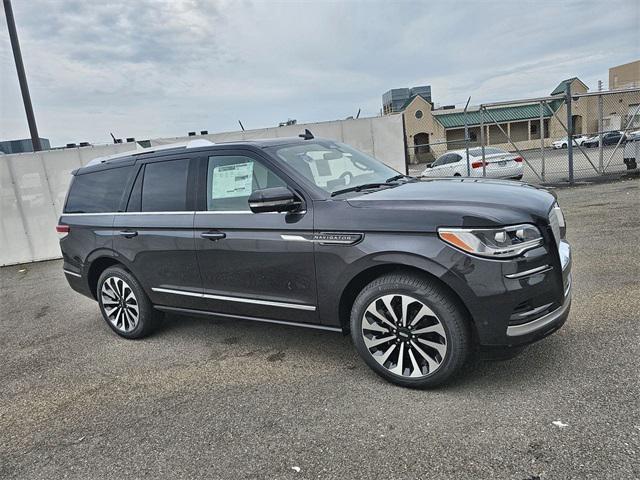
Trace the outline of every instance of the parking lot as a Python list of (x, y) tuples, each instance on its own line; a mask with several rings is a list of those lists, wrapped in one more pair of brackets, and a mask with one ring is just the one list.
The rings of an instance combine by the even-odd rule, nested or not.
[(155, 336), (139, 341), (126, 341), (114, 335), (101, 318), (96, 303), (71, 291), (63, 277), (60, 260), (7, 267), (0, 269), (0, 478), (366, 478), (627, 479), (640, 478), (640, 373), (640, 248), (640, 180), (616, 182), (557, 190), (568, 224), (568, 236), (574, 248), (574, 287), (571, 317), (561, 330), (508, 362), (474, 359), (453, 383), (433, 391), (412, 391), (383, 382), (357, 357), (349, 338), (339, 334), (238, 321), (168, 316)]
[[(568, 155), (566, 149), (544, 148), (544, 183), (551, 183), (568, 182)], [(582, 147), (582, 152), (578, 147), (574, 147), (574, 176), (576, 180), (598, 176), (597, 170), (599, 166), (599, 149)], [(525, 159), (523, 181), (537, 184), (542, 182), (543, 161), (540, 149), (525, 150), (521, 153)], [(616, 149), (614, 145), (603, 146), (603, 164), (606, 174), (619, 174), (626, 171), (626, 166), (623, 161), (624, 144)], [(426, 167), (423, 163), (409, 166), (410, 175), (420, 175)]]

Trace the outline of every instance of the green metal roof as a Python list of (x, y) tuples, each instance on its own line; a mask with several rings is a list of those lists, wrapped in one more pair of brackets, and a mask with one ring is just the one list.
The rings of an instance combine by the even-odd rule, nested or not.
[(563, 94), (566, 92), (568, 85), (569, 85), (577, 79), (580, 83), (584, 83), (577, 77), (571, 77), (573, 78), (566, 79), (561, 82), (560, 83), (551, 93), (551, 95)]
[[(484, 113), (484, 124), (493, 123), (493, 119), (498, 122), (507, 122), (540, 119), (540, 104), (536, 103), (526, 105), (510, 106), (494, 108), (487, 108), (488, 113)], [(464, 127), (465, 123), (465, 116), (464, 112), (455, 112), (451, 113), (443, 113), (434, 115), (434, 118), (446, 128), (453, 128)], [(481, 114), (479, 110), (467, 112), (467, 121), (469, 126), (476, 126), (481, 124)], [(544, 109), (543, 114), (543, 118), (547, 118), (552, 116), (552, 112), (548, 109)], [(554, 110), (557, 108), (554, 104), (549, 106)]]

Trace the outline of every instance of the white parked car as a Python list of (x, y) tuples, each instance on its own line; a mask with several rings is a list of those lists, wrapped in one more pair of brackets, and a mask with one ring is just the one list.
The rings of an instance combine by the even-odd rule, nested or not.
[[(482, 148), (477, 147), (469, 149), (469, 158), (467, 167), (466, 150), (462, 149), (447, 152), (439, 157), (422, 172), (423, 177), (443, 177), (468, 176), (467, 168), (469, 167), (471, 177), (483, 177), (483, 169)], [(514, 179), (520, 180), (523, 175), (523, 158), (519, 156), (495, 147), (485, 147), (485, 156), (484, 169), (487, 178)]]
[[(554, 149), (560, 149), (568, 147), (568, 139), (569, 138), (565, 137), (561, 139), (553, 142), (552, 141), (552, 145)], [(573, 146), (582, 146), (584, 142), (590, 138), (589, 136), (585, 135), (581, 135), (579, 136), (574, 136), (573, 141)]]

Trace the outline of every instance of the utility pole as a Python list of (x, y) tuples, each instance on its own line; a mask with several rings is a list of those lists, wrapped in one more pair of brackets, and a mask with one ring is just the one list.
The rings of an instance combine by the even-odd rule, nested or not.
[(38, 151), (42, 150), (37, 128), (28, 86), (18, 38), (11, 2), (10, 0), (3, 0), (4, 7), (8, 30), (21, 91), (26, 114), (32, 142), (33, 151)]

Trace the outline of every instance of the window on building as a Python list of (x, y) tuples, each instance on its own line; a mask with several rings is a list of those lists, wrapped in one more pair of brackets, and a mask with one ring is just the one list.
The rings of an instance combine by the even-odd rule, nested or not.
[(208, 162), (207, 185), (207, 210), (212, 211), (249, 211), (248, 198), (254, 190), (277, 187), (285, 187), (287, 183), (266, 167), (252, 158), (244, 156), (211, 156)]
[(423, 112), (421, 110), (417, 110), (415, 113), (415, 116), (417, 119), (421, 119), (423, 116)]
[(145, 165), (144, 177), (142, 187), (142, 195), (141, 210), (145, 212), (172, 211), (185, 211), (187, 202), (187, 180), (189, 160), (186, 159), (168, 161), (151, 163)]
[(115, 212), (119, 209), (124, 190), (133, 171), (133, 166), (115, 168), (77, 175), (73, 179), (64, 211), (66, 213), (94, 213)]

